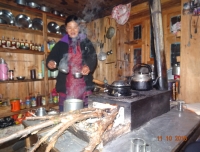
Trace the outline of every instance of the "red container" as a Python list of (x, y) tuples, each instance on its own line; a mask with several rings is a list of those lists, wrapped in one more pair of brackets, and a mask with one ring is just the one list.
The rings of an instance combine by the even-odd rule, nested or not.
[(179, 80), (180, 79), (180, 75), (174, 75), (174, 80)]
[(13, 99), (10, 101), (11, 107), (11, 111), (14, 112), (21, 110), (20, 109), (20, 99)]

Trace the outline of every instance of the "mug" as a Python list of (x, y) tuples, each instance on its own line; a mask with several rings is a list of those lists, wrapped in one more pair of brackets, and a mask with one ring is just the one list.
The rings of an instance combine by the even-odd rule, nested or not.
[(184, 110), (184, 106), (186, 108), (187, 107), (184, 101), (177, 101), (177, 107), (178, 111), (182, 111), (181, 112)]
[(144, 139), (138, 138), (134, 138), (132, 139), (131, 140), (131, 152), (150, 152), (151, 150), (150, 145), (147, 144)]

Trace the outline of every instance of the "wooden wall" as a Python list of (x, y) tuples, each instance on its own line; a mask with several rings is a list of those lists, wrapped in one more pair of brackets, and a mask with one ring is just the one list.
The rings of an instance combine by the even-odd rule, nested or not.
[[(181, 72), (181, 90), (180, 99), (184, 100), (188, 103), (200, 102), (200, 92), (199, 94), (200, 86), (200, 67), (199, 69), (200, 61), (199, 59), (200, 55), (200, 49), (199, 51), (200, 45), (199, 41), (200, 37), (200, 22), (197, 22), (198, 17), (196, 16), (189, 15), (185, 15), (181, 12), (181, 19), (182, 17), (181, 26), (181, 60), (180, 64)], [(182, 2), (181, 7), (184, 3), (189, 2), (186, 0), (182, 0)], [(197, 33), (193, 32), (195, 31), (196, 24), (197, 26)], [(192, 17), (191, 24), (190, 22), (190, 18)], [(190, 36), (190, 30), (191, 32), (191, 39)], [(191, 30), (190, 27), (190, 23), (191, 25)]]

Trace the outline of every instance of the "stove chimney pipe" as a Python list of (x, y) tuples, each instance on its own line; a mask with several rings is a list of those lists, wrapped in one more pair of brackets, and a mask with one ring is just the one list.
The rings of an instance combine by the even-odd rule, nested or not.
[(158, 89), (161, 90), (167, 90), (168, 88), (167, 76), (166, 59), (164, 49), (164, 39), (163, 32), (162, 17), (161, 8), (161, 4), (160, 0), (149, 0), (149, 6), (151, 14), (152, 25), (153, 27), (155, 50), (155, 54), (154, 61), (155, 59), (158, 75), (160, 77), (158, 81), (159, 82)]

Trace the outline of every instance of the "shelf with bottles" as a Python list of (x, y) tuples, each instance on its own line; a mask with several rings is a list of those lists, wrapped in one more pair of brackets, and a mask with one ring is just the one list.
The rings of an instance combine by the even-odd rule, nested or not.
[(45, 79), (31, 79), (17, 80), (16, 78), (13, 80), (6, 80), (0, 81), (0, 83), (13, 83), (26, 82), (31, 82), (38, 81), (42, 81)]
[(0, 47), (0, 52), (9, 53), (16, 53), (29, 54), (43, 55), (44, 55), (44, 52), (41, 52), (33, 50), (17, 49), (2, 48), (1, 49)]

